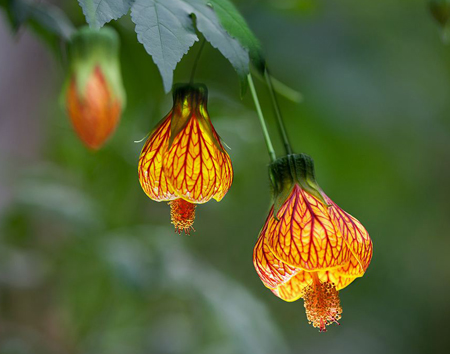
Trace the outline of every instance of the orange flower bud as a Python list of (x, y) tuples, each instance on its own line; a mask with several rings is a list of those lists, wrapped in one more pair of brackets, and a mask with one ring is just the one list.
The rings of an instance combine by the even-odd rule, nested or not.
[(295, 301), (303, 297), (308, 320), (322, 331), (326, 331), (326, 326), (338, 320), (342, 311), (337, 291), (346, 287), (355, 279), (363, 276), (371, 260), (373, 247), (372, 242), (367, 232), (360, 222), (337, 206), (320, 188), (315, 180), (313, 162), (309, 156), (303, 155), (290, 155), (278, 160), (270, 166), (271, 176), (274, 189), (274, 203), (254, 249), (253, 259), (256, 270), (262, 281), (275, 295), (286, 301)]
[(188, 234), (192, 228), (195, 215), (195, 204), (202, 204), (213, 198), (219, 201), (223, 198), (232, 184), (233, 172), (230, 157), (223, 147), (219, 137), (210, 120), (207, 110), (207, 89), (205, 85), (197, 85), (185, 84), (174, 87), (173, 97), (173, 108), (158, 124), (144, 145), (140, 156), (138, 168), (140, 183), (145, 193), (152, 199), (156, 201), (170, 201), (172, 222), (179, 233), (184, 230)]
[(71, 41), (69, 50), (71, 65), (65, 92), (65, 102), (67, 111), (76, 132), (82, 141), (90, 148), (95, 150), (101, 147), (117, 127), (125, 101), (125, 96), (121, 81), (118, 53), (118, 36), (111, 28), (104, 28), (100, 30), (95, 30), (88, 28), (83, 28), (75, 33)]

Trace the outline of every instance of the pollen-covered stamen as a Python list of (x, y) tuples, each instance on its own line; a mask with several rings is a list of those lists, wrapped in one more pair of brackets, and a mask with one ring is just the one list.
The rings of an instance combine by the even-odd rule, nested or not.
[(320, 332), (326, 332), (326, 326), (331, 324), (334, 322), (339, 324), (338, 320), (341, 318), (342, 309), (340, 305), (340, 301), (338, 293), (334, 284), (328, 281), (326, 283), (319, 280), (317, 273), (311, 273), (313, 282), (305, 288), (303, 293), (304, 305), (306, 311), (306, 315), (309, 322), (313, 327), (318, 328)]
[(182, 231), (189, 235), (192, 228), (195, 232), (193, 226), (195, 215), (196, 204), (190, 203), (181, 198), (169, 202), (171, 209), (171, 222), (175, 227), (176, 230), (180, 235)]

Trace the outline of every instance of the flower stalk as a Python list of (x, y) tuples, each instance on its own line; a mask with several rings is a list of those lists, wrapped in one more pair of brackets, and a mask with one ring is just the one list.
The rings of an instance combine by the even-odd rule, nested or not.
[(285, 154), (289, 155), (293, 153), (289, 140), (281, 113), (279, 105), (273, 85), (271, 76), (267, 67), (266, 68), (264, 74), (269, 91), (273, 106), (280, 135), (285, 149)]
[(194, 83), (194, 79), (195, 75), (199, 60), (203, 51), (206, 41), (204, 38), (201, 44), (195, 60), (193, 65), (190, 77), (189, 83), (192, 84)]
[(269, 155), (271, 162), (275, 162), (276, 158), (276, 154), (271, 141), (270, 137), (264, 117), (262, 111), (256, 91), (251, 74), (248, 74), (248, 81), (253, 100), (255, 104), (256, 109), (259, 120), (263, 133), (266, 145)]

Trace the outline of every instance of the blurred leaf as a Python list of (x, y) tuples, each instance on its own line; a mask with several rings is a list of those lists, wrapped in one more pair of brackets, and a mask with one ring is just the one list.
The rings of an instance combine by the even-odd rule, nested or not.
[(13, 27), (15, 29), (14, 18), (12, 11), (12, 4), (15, 2), (12, 0), (0, 0), (0, 7), (4, 8), (4, 10), (8, 18), (8, 19)]
[(27, 0), (1, 0), (0, 5), (5, 8), (9, 20), (14, 31), (18, 32), (21, 26), (28, 25), (36, 35), (49, 45), (49, 47), (60, 56), (59, 48), (61, 44), (61, 39), (65, 40), (69, 39), (74, 29), (72, 24), (63, 11), (53, 5), (33, 3)]
[(1, 5), (6, 9), (13, 27), (17, 32), (18, 28), (28, 22), (32, 22), (35, 27), (65, 39), (69, 38), (74, 29), (72, 24), (66, 16), (63, 11), (53, 5), (33, 3), (27, 0), (17, 0), (13, 1), (9, 0), (2, 0)]
[(70, 183), (70, 176), (64, 171), (52, 165), (43, 164), (29, 169), (24, 177), (17, 180), (15, 189), (16, 197), (16, 201), (20, 206), (29, 208), (54, 217), (68, 226), (94, 229), (98, 228), (101, 224), (99, 207), (95, 200), (83, 190)]
[[(299, 103), (303, 101), (303, 97), (302, 93), (288, 86), (271, 75), (270, 74), (273, 85), (274, 90), (279, 94), (295, 103)], [(263, 76), (258, 72), (254, 72), (256, 78), (260, 81), (264, 83), (265, 83), (265, 80)]]
[(439, 22), (441, 26), (445, 27), (447, 23), (450, 18), (450, 0), (430, 0), (429, 3), (429, 7), (432, 14), (435, 19)]
[[(197, 29), (202, 33), (207, 41), (221, 52), (230, 62), (240, 77), (242, 87), (244, 92), (246, 85), (246, 76), (249, 71), (249, 56), (247, 50), (234, 38), (226, 31), (210, 4), (204, 0), (137, 0), (132, 6), (132, 19), (136, 26), (139, 41), (143, 44), (147, 51), (153, 58), (160, 71), (163, 81), (165, 91), (169, 92), (172, 86), (173, 78), (173, 72), (177, 64), (198, 38), (193, 25), (191, 15), (195, 15)], [(235, 29), (234, 33), (244, 33), (242, 22), (240, 20), (241, 29)], [(253, 43), (249, 37), (245, 37), (244, 43)], [(222, 17), (225, 17), (226, 10), (222, 8)], [(229, 19), (227, 27), (232, 28)]]
[(127, 14), (134, 0), (77, 0), (82, 8), (83, 12), (89, 25), (94, 28), (99, 28), (112, 20), (116, 20)]

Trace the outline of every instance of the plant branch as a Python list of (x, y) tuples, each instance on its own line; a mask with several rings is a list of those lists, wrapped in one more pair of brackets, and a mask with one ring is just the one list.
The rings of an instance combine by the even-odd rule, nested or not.
[(266, 124), (261, 108), (259, 101), (254, 84), (250, 73), (247, 77), (250, 89), (255, 105), (260, 124), (262, 128), (263, 133), (266, 145), (269, 155), (271, 162), (274, 162), (276, 159), (276, 155), (270, 137)]
[(192, 69), (190, 78), (189, 82), (192, 84), (193, 83), (195, 74), (198, 64), (201, 54), (205, 45), (206, 41), (204, 38), (201, 44), (200, 48), (198, 52)]
[(275, 91), (273, 86), (272, 79), (267, 67), (266, 67), (264, 75), (266, 79), (267, 86), (268, 86), (271, 98), (275, 113), (277, 123), (286, 154), (289, 155), (293, 153), (287, 134), (285, 126), (282, 117), (278, 102)]

